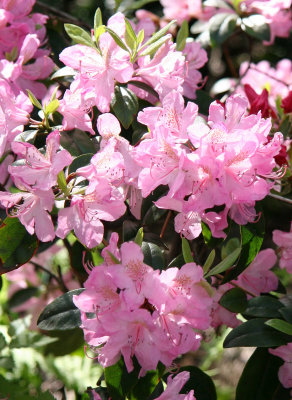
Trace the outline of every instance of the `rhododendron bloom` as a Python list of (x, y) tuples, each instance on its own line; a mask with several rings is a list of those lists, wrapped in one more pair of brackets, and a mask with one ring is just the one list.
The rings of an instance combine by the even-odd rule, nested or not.
[(292, 273), (292, 224), (291, 222), (290, 232), (286, 232), (278, 230), (274, 230), (273, 233), (273, 239), (274, 243), (280, 247), (280, 260), (279, 264), (281, 268), (286, 268), (289, 273)]
[(281, 358), (285, 361), (283, 365), (280, 367), (278, 375), (280, 381), (285, 388), (292, 388), (292, 343), (287, 343), (289, 344), (285, 345), (279, 347), (275, 349), (269, 349), (270, 353)]
[(164, 14), (167, 19), (175, 19), (179, 25), (185, 20), (188, 20), (192, 18), (198, 18), (202, 11), (202, 4), (201, 0), (160, 0), (163, 7)]
[(187, 371), (183, 371), (174, 376), (172, 375), (168, 376), (167, 383), (167, 387), (165, 390), (156, 400), (197, 400), (194, 396), (194, 391), (192, 390), (187, 394), (179, 394), (185, 383), (189, 380), (191, 374)]
[(21, 179), (27, 185), (32, 186), (36, 189), (46, 190), (57, 184), (57, 176), (66, 166), (70, 165), (72, 161), (72, 157), (67, 150), (63, 150), (59, 151), (60, 143), (60, 135), (58, 131), (54, 131), (47, 136), (46, 143), (46, 154), (44, 155), (34, 146), (28, 143), (18, 142), (12, 143), (12, 149), (19, 157), (25, 157), (25, 161), (24, 165), (10, 166), (9, 171), (12, 177)]
[[(203, 275), (202, 268), (193, 263), (184, 265), (181, 270), (171, 268), (161, 273), (143, 262), (144, 257), (141, 248), (136, 244), (132, 242), (122, 244), (120, 250), (116, 249), (117, 235), (111, 238), (109, 247), (104, 249), (102, 255), (106, 256), (104, 264), (92, 269), (87, 280), (84, 285), (85, 291), (72, 299), (81, 312), (82, 327), (84, 331), (85, 339), (90, 345), (96, 347), (99, 361), (104, 367), (114, 364), (122, 354), (129, 373), (133, 368), (132, 358), (134, 354), (142, 368), (140, 375), (144, 374), (147, 370), (156, 369), (159, 360), (168, 366), (177, 357), (181, 354), (199, 347), (201, 336), (192, 329), (206, 329), (210, 324), (209, 312), (211, 300), (203, 285)], [(95, 317), (87, 317), (87, 312), (95, 312)], [(114, 254), (115, 260), (109, 254)]]

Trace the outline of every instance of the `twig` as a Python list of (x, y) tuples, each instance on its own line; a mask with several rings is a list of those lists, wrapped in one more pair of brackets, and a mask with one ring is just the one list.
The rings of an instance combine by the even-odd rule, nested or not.
[(30, 263), (38, 269), (43, 271), (46, 273), (53, 279), (58, 283), (61, 289), (64, 293), (68, 292), (68, 289), (64, 283), (62, 278), (59, 277), (49, 270), (39, 264), (34, 262), (35, 261), (30, 261)]
[(290, 199), (274, 194), (269, 193), (271, 194), (267, 195), (278, 200), (285, 202), (289, 204), (292, 204), (292, 199)]
[(173, 211), (169, 210), (167, 216), (165, 220), (160, 234), (160, 238), (163, 238), (164, 234), (168, 224), (170, 218), (172, 214), (172, 212)]
[(71, 15), (52, 6), (46, 4), (38, 0), (36, 0), (36, 4), (38, 7), (43, 9), (47, 12), (59, 17), (59, 19), (63, 21), (64, 22), (71, 22), (76, 24), (77, 25), (81, 25), (85, 27), (90, 30), (93, 28), (86, 23), (76, 18)]

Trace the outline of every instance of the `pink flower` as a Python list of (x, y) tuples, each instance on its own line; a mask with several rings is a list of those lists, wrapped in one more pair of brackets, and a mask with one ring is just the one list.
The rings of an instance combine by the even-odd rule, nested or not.
[[(117, 235), (111, 237), (109, 246), (103, 250), (102, 254), (105, 258), (105, 263), (89, 271), (89, 276), (84, 285), (86, 290), (78, 296), (74, 296), (73, 302), (81, 311), (82, 327), (84, 331), (85, 339), (90, 345), (96, 347), (99, 361), (104, 367), (114, 364), (123, 355), (128, 371), (132, 371), (133, 367), (132, 357), (135, 355), (141, 367), (140, 375), (144, 375), (147, 370), (155, 369), (159, 360), (168, 366), (176, 358), (181, 354), (199, 347), (201, 335), (193, 329), (206, 329), (209, 325), (209, 311), (211, 300), (204, 287), (202, 268), (192, 263), (184, 265), (181, 269), (171, 268), (160, 273), (142, 262), (144, 257), (140, 247), (132, 242), (122, 244), (120, 250), (116, 249)], [(96, 316), (88, 318), (88, 312), (94, 312)], [(115, 261), (111, 258), (110, 253), (115, 255)]]
[(179, 394), (179, 393), (185, 384), (189, 379), (191, 374), (187, 371), (183, 371), (174, 376), (170, 375), (167, 380), (167, 387), (165, 390), (156, 400), (196, 400), (194, 396), (194, 392), (192, 389), (187, 395), (185, 394)]
[(263, 293), (267, 293), (271, 291), (276, 290), (278, 286), (278, 278), (270, 269), (275, 265), (277, 260), (276, 255), (273, 249), (266, 249), (259, 252), (258, 254), (252, 262), (234, 282), (244, 289), (245, 289), (257, 296)]
[(280, 367), (278, 375), (280, 381), (285, 388), (292, 388), (292, 343), (287, 343), (289, 344), (285, 345), (279, 347), (275, 349), (269, 349), (270, 353), (281, 358), (285, 361), (283, 365)]
[(192, 18), (198, 18), (202, 11), (202, 4), (201, 0), (161, 0), (161, 4), (162, 4), (165, 17), (170, 20), (174, 19), (177, 20), (177, 23), (180, 24), (185, 20), (189, 20)]
[(28, 185), (36, 189), (47, 190), (57, 184), (57, 175), (67, 166), (71, 164), (72, 160), (70, 153), (66, 150), (59, 151), (60, 143), (60, 135), (58, 131), (54, 131), (47, 136), (46, 143), (46, 154), (44, 155), (34, 146), (28, 143), (18, 142), (12, 142), (12, 149), (19, 157), (25, 157), (25, 165), (10, 166), (9, 171), (13, 179), (20, 179)]
[(290, 232), (285, 232), (278, 230), (274, 230), (273, 233), (273, 239), (274, 243), (280, 247), (280, 255), (281, 255), (279, 264), (281, 268), (286, 268), (289, 273), (292, 273), (292, 224), (291, 222)]
[[(131, 79), (133, 72), (133, 67), (130, 61), (129, 54), (118, 46), (108, 33), (103, 33), (99, 39), (99, 44), (100, 52), (96, 49), (82, 45), (75, 45), (63, 50), (60, 55), (60, 60), (66, 65), (75, 69), (78, 73), (73, 86), (71, 90), (76, 91), (77, 89), (86, 90), (86, 99), (92, 99), (97, 107), (102, 112), (109, 112), (110, 105), (114, 92), (115, 81), (122, 83), (126, 83)], [(121, 30), (124, 26), (123, 17), (121, 21), (122, 14), (117, 14), (109, 20), (108, 25), (112, 30), (116, 29)]]
[(19, 181), (15, 184), (21, 189), (26, 189), (30, 192), (20, 192), (16, 193), (4, 192), (0, 192), (0, 203), (7, 208), (15, 207), (15, 212), (14, 216), (19, 218), (20, 222), (24, 225), (26, 229), (31, 235), (35, 233), (39, 240), (46, 242), (53, 240), (55, 236), (54, 227), (49, 213), (52, 209), (54, 204), (54, 196), (51, 190), (44, 191), (39, 189), (31, 189)]

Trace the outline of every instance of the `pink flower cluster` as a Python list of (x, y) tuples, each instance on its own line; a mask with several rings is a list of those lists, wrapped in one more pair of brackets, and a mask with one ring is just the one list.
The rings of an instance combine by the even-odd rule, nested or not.
[(285, 345), (279, 347), (275, 349), (269, 349), (270, 353), (281, 358), (285, 361), (283, 365), (280, 367), (278, 376), (280, 381), (285, 388), (292, 388), (292, 343), (287, 343), (289, 344)]
[[(148, 55), (142, 56), (138, 54), (137, 60), (131, 61), (129, 53), (117, 45), (108, 32), (100, 34), (98, 45), (99, 49), (78, 44), (64, 49), (60, 55), (60, 59), (65, 65), (74, 69), (76, 74), (69, 90), (65, 92), (64, 98), (60, 102), (59, 112), (64, 116), (63, 125), (67, 131), (76, 127), (94, 134), (90, 118), (87, 112), (95, 105), (102, 113), (109, 112), (111, 101), (114, 95), (115, 82), (126, 83), (132, 80), (145, 83), (157, 91), (161, 99), (173, 89), (183, 92), (188, 98), (195, 98), (196, 91), (202, 79), (199, 69), (206, 63), (207, 59), (206, 53), (199, 44), (192, 41), (187, 42), (183, 52), (176, 50), (176, 45), (172, 42), (170, 33), (165, 36), (165, 42), (152, 58)], [(123, 14), (117, 13), (109, 19), (107, 27), (113, 30), (125, 42), (125, 23)], [(152, 103), (158, 100), (144, 90), (130, 84), (128, 85), (139, 97), (145, 98)], [(148, 29), (149, 18), (132, 27), (136, 30), (143, 28)]]
[(182, 354), (198, 348), (202, 339), (199, 330), (208, 328), (210, 324), (210, 307), (212, 301), (204, 286), (203, 272), (202, 268), (194, 263), (185, 264), (181, 269), (171, 268), (160, 272), (143, 263), (144, 257), (140, 247), (133, 242), (123, 243), (119, 251), (117, 247), (118, 236), (114, 233), (111, 237), (109, 246), (103, 250), (104, 263), (92, 269), (87, 280), (84, 285), (85, 289), (79, 296), (74, 296), (73, 300), (75, 304), (81, 311), (82, 328), (84, 332), (86, 342), (98, 352), (98, 360), (104, 367), (112, 365), (117, 362), (122, 354), (129, 373), (133, 368), (132, 356), (136, 357), (142, 369), (140, 374), (144, 374), (148, 370), (156, 369), (158, 361), (169, 367), (173, 360)]
[(291, 223), (290, 232), (286, 232), (278, 230), (274, 230), (273, 233), (273, 240), (275, 244), (279, 246), (280, 252), (280, 259), (279, 266), (282, 268), (286, 268), (289, 273), (292, 273), (292, 221)]
[[(246, 99), (238, 95), (228, 98), (225, 105), (214, 102), (210, 105), (208, 123), (197, 115), (197, 106), (190, 102), (185, 109), (182, 96), (177, 92), (172, 92), (163, 99), (162, 107), (148, 108), (138, 114), (138, 120), (149, 127), (150, 137), (144, 140), (135, 148), (134, 157), (142, 169), (139, 175), (138, 184), (142, 191), (143, 198), (147, 196), (159, 185), (168, 185), (169, 192), (155, 203), (157, 207), (175, 210), (179, 213), (175, 220), (175, 229), (189, 239), (197, 237), (201, 231), (200, 223), (201, 219), (208, 224), (214, 237), (224, 237), (224, 230), (227, 226), (227, 214), (240, 225), (256, 220), (255, 202), (264, 198), (273, 186), (273, 179), (279, 176), (272, 171), (276, 165), (274, 158), (281, 149), (282, 133), (275, 133), (271, 141), (268, 137), (271, 127), (271, 119), (262, 119), (260, 112), (256, 115), (246, 115), (248, 103)], [(215, 206), (225, 206), (221, 212), (207, 211)]]

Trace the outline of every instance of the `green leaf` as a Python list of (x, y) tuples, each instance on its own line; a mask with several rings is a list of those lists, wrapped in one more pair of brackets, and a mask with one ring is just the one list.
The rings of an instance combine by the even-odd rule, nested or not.
[(141, 81), (138, 81), (132, 80), (127, 83), (133, 85), (147, 92), (152, 95), (158, 99), (159, 99), (159, 95), (158, 94), (152, 87)]
[(31, 91), (28, 89), (27, 88), (27, 92), (30, 100), (32, 104), (41, 110), (43, 109), (41, 104)]
[(205, 276), (206, 277), (213, 276), (211, 275), (219, 274), (225, 271), (234, 265), (234, 264), (238, 258), (241, 252), (241, 247), (239, 247), (231, 253), (223, 260), (208, 272)]
[(160, 380), (161, 376), (161, 375), (158, 369), (156, 370), (147, 371), (146, 375), (138, 380), (138, 382), (132, 389), (130, 393), (129, 398), (131, 400), (148, 400), (149, 397), (155, 389)]
[(103, 25), (102, 22), (102, 14), (100, 8), (97, 8), (97, 9), (94, 16), (94, 31), (96, 42), (97, 44), (99, 39), (100, 34), (98, 33), (101, 31), (97, 31), (99, 27)]
[(137, 45), (138, 45), (142, 43), (144, 39), (144, 29), (143, 29), (139, 31), (137, 37)]
[(128, 46), (131, 50), (132, 52), (136, 50), (137, 44), (137, 37), (135, 32), (134, 31), (130, 22), (126, 17), (125, 20), (125, 24), (126, 28), (125, 35), (125, 39)]
[(237, 278), (249, 265), (254, 259), (260, 250), (261, 248), (265, 232), (265, 222), (263, 214), (257, 223), (249, 223), (240, 227), (241, 235), (241, 241), (242, 249), (240, 257), (235, 268), (228, 272), (223, 282), (225, 283), (229, 281)]
[[(143, 51), (138, 55), (141, 57), (148, 55), (153, 56), (157, 51), (169, 38), (169, 36), (164, 36), (156, 41), (150, 45)], [(145, 45), (141, 46), (144, 47), (144, 46)]]
[(45, 108), (44, 112), (48, 115), (52, 114), (57, 111), (57, 110), (59, 106), (59, 100), (57, 99), (55, 99), (51, 101)]
[(58, 175), (57, 178), (57, 182), (59, 187), (66, 196), (69, 192), (67, 185), (67, 184), (65, 176), (63, 169)]
[(212, 17), (210, 21), (210, 34), (211, 44), (214, 46), (221, 44), (232, 34), (236, 27), (237, 19), (238, 18), (237, 14), (225, 13), (219, 13)]
[(184, 258), (182, 254), (180, 254), (172, 260), (168, 265), (168, 268), (176, 267), (181, 268), (185, 263)]
[(277, 397), (276, 395), (278, 388), (280, 385), (278, 377), (278, 372), (280, 367), (283, 363), (283, 360), (269, 353), (268, 349), (264, 348), (257, 348), (248, 361), (240, 378), (236, 391), (236, 396), (235, 400), (274, 400), (278, 399), (285, 400), (289, 400), (289, 397)]
[(292, 336), (292, 324), (280, 319), (271, 319), (267, 321), (266, 322), (265, 324), (281, 332)]
[(216, 390), (214, 384), (212, 380), (208, 375), (198, 368), (194, 366), (188, 366), (186, 367), (179, 368), (179, 372), (186, 371), (190, 372), (190, 378), (183, 387), (180, 393), (187, 393), (194, 389), (196, 400), (217, 400)]
[(182, 238), (182, 252), (184, 259), (185, 263), (193, 263), (194, 261), (191, 250), (188, 240), (184, 238)]
[(144, 256), (144, 263), (150, 266), (155, 269), (163, 269), (165, 265), (165, 262), (163, 253), (160, 248), (160, 247), (155, 244), (148, 242), (142, 242), (142, 246), (141, 246)]
[(45, 355), (53, 355), (58, 357), (70, 354), (74, 351), (83, 347), (84, 345), (84, 337), (83, 332), (80, 328), (77, 328), (64, 331), (49, 331), (48, 333), (55, 341), (47, 345), (45, 349)]
[(216, 253), (214, 249), (213, 249), (208, 256), (203, 267), (204, 274), (208, 272), (212, 265), (215, 259)]
[(124, 242), (128, 241), (133, 240), (137, 232), (138, 227), (139, 225), (137, 221), (128, 220), (124, 220), (126, 221), (123, 221), (122, 231), (122, 235), (123, 241)]
[(29, 288), (22, 289), (15, 292), (8, 301), (8, 306), (11, 308), (17, 307), (27, 301), (33, 297), (37, 297), (39, 292), (39, 289), (36, 287), (27, 287)]
[(10, 349), (17, 348), (38, 348), (43, 347), (47, 345), (56, 341), (58, 339), (39, 334), (38, 332), (34, 332), (27, 330), (26, 330), (12, 339), (9, 345)]
[(223, 245), (221, 251), (221, 258), (224, 259), (231, 253), (235, 250), (240, 247), (240, 242), (238, 238), (234, 237), (235, 238), (232, 238), (225, 243)]
[(145, 43), (144, 44), (141, 49), (145, 48), (156, 42), (164, 36), (168, 32), (170, 27), (177, 21), (173, 20), (157, 32)]
[(189, 33), (189, 28), (188, 23), (185, 19), (182, 23), (180, 28), (177, 34), (176, 41), (176, 47), (177, 51), (182, 51), (185, 47), (187, 37), (188, 39)]
[(269, 318), (276, 318), (281, 317), (281, 315), (279, 309), (284, 306), (283, 305), (280, 301), (270, 296), (265, 296), (261, 295), (263, 296), (253, 298), (248, 301), (248, 304), (246, 309), (244, 313), (244, 315), (256, 317)]
[[(114, 400), (124, 400), (124, 391), (129, 392), (127, 385), (125, 386), (126, 381), (124, 379), (125, 375), (128, 375), (128, 379), (129, 377), (134, 375), (127, 374), (127, 371), (122, 357), (117, 363), (104, 369), (104, 374), (105, 380), (110, 397)], [(132, 383), (130, 387), (134, 385), (137, 379), (135, 376)]]
[[(279, 311), (282, 317), (283, 315), (284, 319), (290, 323), (292, 323), (292, 309), (287, 307), (283, 308), (282, 307)], [(275, 317), (274, 315), (273, 317)]]
[(124, 50), (128, 52), (129, 52), (129, 50), (128, 48), (120, 38), (117, 33), (116, 33), (111, 29), (110, 28), (106, 27), (106, 32), (108, 32), (111, 36), (118, 46), (119, 46)]
[(92, 41), (90, 34), (87, 32), (82, 28), (76, 25), (65, 23), (64, 26), (66, 32), (71, 39), (76, 43), (91, 47), (96, 48), (93, 42)]
[(143, 238), (144, 235), (143, 228), (142, 226), (138, 231), (136, 236), (134, 242), (140, 246), (142, 246)]
[(106, 251), (110, 257), (113, 263), (116, 264), (120, 264), (120, 262), (115, 256), (115, 255), (108, 250), (106, 250)]
[(260, 318), (255, 318), (244, 323), (233, 329), (227, 336), (222, 346), (226, 348), (235, 347), (269, 347), (280, 346), (286, 344), (292, 340), (292, 336), (281, 333), (270, 327), (265, 324), (266, 319)]
[(51, 76), (51, 79), (55, 79), (64, 77), (68, 76), (72, 76), (76, 75), (76, 71), (72, 68), (67, 66), (64, 67), (59, 69)]
[(6, 340), (3, 334), (1, 332), (0, 334), (0, 353), (7, 345)]
[(0, 230), (0, 274), (8, 272), (13, 270), (28, 262), (31, 258), (35, 252), (38, 246), (38, 241), (35, 235), (30, 235), (23, 226), (17, 218), (13, 218), (7, 217), (2, 223)]
[(69, 151), (71, 155), (76, 156), (87, 154), (94, 153), (98, 150), (98, 146), (96, 141), (88, 136), (85, 132), (75, 129), (74, 131), (69, 133), (65, 132), (62, 132), (61, 139), (61, 144), (65, 149)]
[(76, 172), (76, 170), (82, 167), (89, 165), (92, 158), (94, 154), (92, 153), (86, 153), (88, 154), (83, 154), (75, 158), (71, 164), (70, 165), (68, 170), (68, 174), (70, 174), (74, 172)]
[(246, 294), (242, 289), (238, 288), (233, 288), (224, 293), (219, 302), (219, 304), (228, 310), (235, 313), (240, 313), (244, 312), (247, 306), (247, 298)]
[[(142, 8), (146, 5), (151, 3), (158, 2), (158, 0), (136, 0), (129, 3), (127, 2), (126, 6), (121, 9), (120, 11), (125, 13), (127, 11), (136, 10)], [(122, 0), (115, 0), (119, 5), (124, 1)]]
[(80, 310), (74, 305), (73, 300), (73, 295), (78, 295), (83, 292), (84, 289), (76, 289), (62, 295), (45, 307), (38, 319), (37, 324), (40, 329), (47, 330), (66, 330), (73, 329), (79, 327), (81, 323), (80, 316)]
[(269, 41), (270, 39), (270, 28), (266, 21), (266, 18), (262, 15), (256, 14), (254, 14), (242, 19), (241, 29), (251, 36), (256, 38), (262, 41)]
[(208, 115), (209, 111), (209, 107), (210, 105), (214, 100), (206, 91), (202, 90), (197, 90), (196, 93), (196, 104), (197, 104), (199, 108), (199, 112), (204, 115)]
[(112, 101), (111, 106), (116, 116), (119, 120), (125, 129), (129, 128), (134, 118), (138, 111), (138, 101), (136, 96), (131, 90), (124, 87), (116, 86), (114, 96)]

